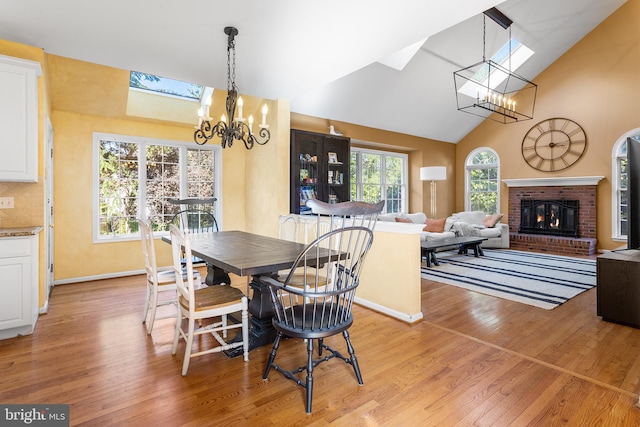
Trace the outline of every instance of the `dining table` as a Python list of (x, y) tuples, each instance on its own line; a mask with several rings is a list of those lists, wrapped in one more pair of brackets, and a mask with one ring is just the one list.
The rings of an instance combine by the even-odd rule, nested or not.
[[(251, 280), (249, 285), (253, 291), (249, 303), (250, 322), (249, 343), (250, 350), (273, 342), (277, 333), (272, 325), (273, 307), (270, 296), (268, 286), (260, 281), (260, 276), (267, 275), (271, 277), (277, 277), (278, 271), (290, 269), (298, 256), (306, 248), (304, 244), (247, 232), (234, 230), (205, 233), (194, 233), (189, 235), (192, 254), (204, 260), (207, 266), (208, 276), (217, 268), (239, 276), (250, 276)], [(242, 348), (225, 351), (228, 357), (234, 357), (242, 353)], [(171, 241), (168, 235), (161, 239), (169, 244)]]

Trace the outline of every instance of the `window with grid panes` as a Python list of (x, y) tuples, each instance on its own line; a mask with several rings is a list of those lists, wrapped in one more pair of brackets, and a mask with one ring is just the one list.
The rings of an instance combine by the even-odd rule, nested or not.
[(144, 218), (150, 222), (154, 231), (167, 231), (173, 216), (180, 207), (168, 203), (168, 199), (190, 197), (216, 197), (216, 167), (216, 153), (221, 149), (217, 146), (194, 148), (180, 142), (95, 133), (94, 138), (94, 147), (97, 153), (94, 184), (95, 190), (96, 215), (94, 230), (94, 241), (108, 241), (134, 239), (139, 237), (137, 219)]

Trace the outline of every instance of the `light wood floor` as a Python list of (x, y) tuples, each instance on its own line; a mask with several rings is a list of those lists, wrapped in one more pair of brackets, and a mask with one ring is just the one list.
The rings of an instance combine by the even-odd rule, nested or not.
[[(424, 280), (422, 297), (425, 320), (412, 326), (357, 306), (351, 334), (364, 378), (364, 386), (358, 386), (350, 366), (334, 359), (317, 369), (313, 415), (304, 414), (304, 390), (274, 371), (266, 383), (261, 377), (269, 348), (252, 350), (249, 363), (217, 353), (192, 360), (187, 378), (180, 375), (184, 343), (180, 344), (178, 356), (171, 356), (172, 320), (160, 320), (150, 338), (140, 320), (145, 283), (142, 276), (54, 287), (49, 314), (41, 315), (34, 335), (0, 341), (0, 403), (70, 403), (71, 425), (122, 426), (288, 425), (411, 426), (448, 426), (452, 425), (539, 426), (569, 425), (640, 426), (640, 409), (636, 408), (640, 388), (640, 330), (605, 322), (596, 317), (595, 289), (584, 293), (556, 309), (548, 311)], [(279, 352), (278, 361), (302, 365), (305, 355), (302, 342), (286, 339)]]

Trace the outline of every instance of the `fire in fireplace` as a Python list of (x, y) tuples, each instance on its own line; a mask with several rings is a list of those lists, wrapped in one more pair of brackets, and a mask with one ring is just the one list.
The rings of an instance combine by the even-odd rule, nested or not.
[(519, 233), (565, 236), (578, 238), (578, 222), (579, 200), (537, 200), (521, 199), (521, 217)]

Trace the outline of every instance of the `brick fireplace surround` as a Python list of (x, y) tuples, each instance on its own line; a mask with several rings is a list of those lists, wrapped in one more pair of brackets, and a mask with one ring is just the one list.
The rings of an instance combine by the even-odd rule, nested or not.
[[(562, 255), (594, 255), (596, 251), (596, 191), (598, 182), (604, 177), (600, 176), (593, 176), (591, 177), (571, 177), (549, 178), (519, 179), (506, 179), (502, 181), (509, 187), (508, 210), (508, 222), (510, 233), (510, 247), (517, 250), (525, 250), (552, 253)], [(557, 236), (518, 233), (520, 222), (520, 203), (521, 199), (548, 200), (579, 200), (578, 238)]]

